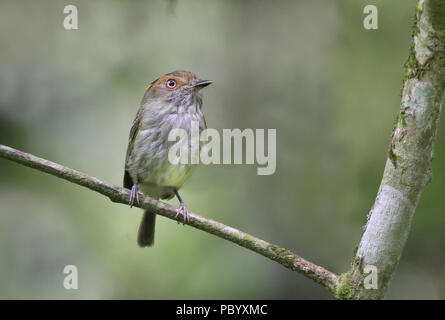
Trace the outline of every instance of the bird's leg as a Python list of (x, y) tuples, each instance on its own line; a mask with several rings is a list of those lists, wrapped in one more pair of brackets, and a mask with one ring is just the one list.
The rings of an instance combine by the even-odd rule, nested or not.
[(131, 208), (132, 207), (134, 203), (134, 200), (136, 200), (137, 204), (139, 204), (138, 189), (137, 182), (135, 185), (134, 183), (131, 189), (129, 204)]
[[(175, 188), (174, 190), (175, 194), (178, 199), (180, 203), (179, 209), (178, 207), (177, 209), (177, 213), (176, 213), (175, 217), (176, 219), (179, 214), (183, 215), (184, 220), (183, 224), (184, 224), (189, 221), (189, 213), (184, 202)], [(179, 224), (179, 221), (178, 222)]]

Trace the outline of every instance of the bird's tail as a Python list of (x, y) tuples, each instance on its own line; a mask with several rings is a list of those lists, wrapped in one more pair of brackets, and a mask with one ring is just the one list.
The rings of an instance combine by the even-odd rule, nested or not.
[(137, 239), (139, 247), (145, 247), (152, 246), (154, 242), (155, 222), (156, 218), (156, 214), (153, 213), (147, 210), (143, 213), (143, 217), (139, 228), (138, 235), (138, 239)]

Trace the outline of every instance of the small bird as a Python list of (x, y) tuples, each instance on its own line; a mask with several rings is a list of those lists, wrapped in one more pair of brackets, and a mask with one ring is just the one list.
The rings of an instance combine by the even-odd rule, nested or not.
[[(138, 200), (138, 191), (157, 199), (170, 199), (176, 196), (180, 204), (176, 216), (182, 213), (185, 223), (188, 219), (188, 211), (178, 191), (190, 175), (195, 165), (190, 163), (185, 164), (180, 162), (172, 165), (168, 157), (169, 149), (175, 142), (168, 139), (170, 131), (174, 129), (184, 129), (190, 138), (191, 132), (191, 124), (193, 120), (199, 123), (199, 133), (206, 128), (205, 118), (202, 112), (202, 98), (201, 89), (211, 84), (211, 80), (199, 80), (194, 73), (186, 71), (174, 71), (155, 80), (148, 85), (130, 131), (129, 140), (126, 156), (123, 186), (131, 190), (130, 201), (130, 207)], [(138, 243), (140, 247), (152, 246), (154, 242), (155, 218), (155, 213), (145, 210), (138, 232)], [(189, 152), (191, 147), (188, 143)]]

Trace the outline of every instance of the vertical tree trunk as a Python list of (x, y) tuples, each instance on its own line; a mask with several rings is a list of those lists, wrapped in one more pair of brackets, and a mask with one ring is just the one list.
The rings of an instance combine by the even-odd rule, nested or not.
[[(433, 146), (442, 105), (444, 101), (445, 73), (445, 0), (420, 0), (417, 5), (410, 54), (405, 66), (404, 83), (399, 116), (393, 130), (386, 166), (376, 200), (370, 212), (364, 233), (349, 271), (340, 276), (336, 297), (342, 299), (382, 299), (386, 293), (388, 285), (399, 261), (408, 236), (410, 225), (424, 187), (431, 179), (431, 163), (433, 155)], [(377, 271), (377, 288), (366, 289), (364, 285), (365, 278), (370, 275), (365, 266), (375, 266)]]

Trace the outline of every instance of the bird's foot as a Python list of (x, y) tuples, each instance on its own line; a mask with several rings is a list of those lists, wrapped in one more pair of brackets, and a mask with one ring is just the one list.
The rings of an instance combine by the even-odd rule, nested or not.
[[(183, 219), (183, 224), (186, 224), (184, 223), (189, 222), (189, 212), (184, 203), (181, 203), (179, 207), (177, 208), (177, 212), (175, 216), (176, 219), (180, 214), (182, 215), (184, 220)], [(179, 220), (178, 223), (179, 225)]]
[(131, 189), (129, 204), (131, 208), (133, 206), (135, 199), (137, 204), (139, 204), (139, 202), (138, 189), (137, 184), (134, 184)]

